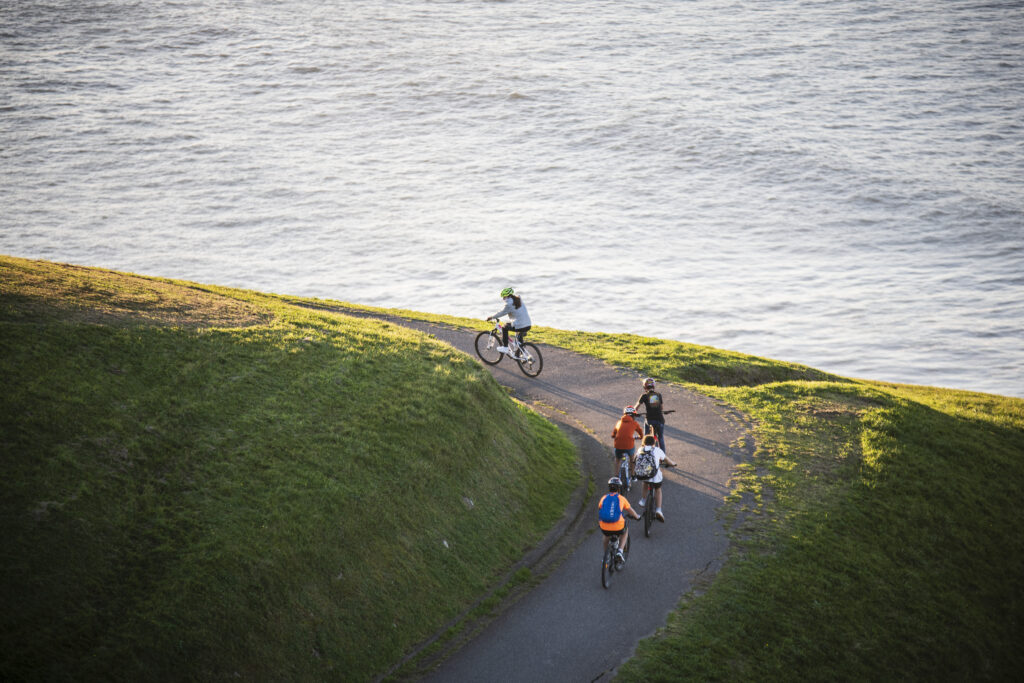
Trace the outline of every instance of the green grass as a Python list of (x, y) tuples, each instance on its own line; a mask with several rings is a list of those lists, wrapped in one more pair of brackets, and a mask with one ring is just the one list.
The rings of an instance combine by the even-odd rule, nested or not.
[(389, 324), (296, 308), (257, 294), (0, 257), (0, 438), (3, 602), (0, 675), (7, 680), (211, 680), (240, 676), (262, 680), (369, 680), (492, 588), (509, 566), (558, 519), (579, 477), (571, 445), (554, 427), (508, 397), (476, 361), (426, 336)]
[[(121, 282), (79, 282), (51, 266), (0, 258), (0, 338), (4, 386), (2, 422), (4, 567), (3, 671), (8, 679), (30, 670), (33, 677), (193, 678), (360, 679), (382, 670), (484, 592), (561, 511), (565, 498), (547, 500), (576, 481), (566, 444), (549, 425), (508, 400), (476, 363), (421, 335), (377, 323), (294, 306), (351, 307), (484, 330), (482, 321), (137, 278)], [(744, 411), (754, 424), (755, 458), (738, 468), (723, 509), (733, 541), (728, 563), (715, 579), (684, 598), (661, 633), (644, 641), (619, 675), (622, 680), (1017, 680), (1024, 661), (1019, 645), (1024, 604), (1024, 401), (993, 395), (848, 379), (807, 367), (671, 341), (534, 327), (531, 339), (565, 346), (707, 394)], [(395, 420), (367, 421), (383, 404), (397, 405)], [(38, 271), (10, 287), (10, 271), (19, 268)], [(563, 469), (536, 466), (551, 456)]]

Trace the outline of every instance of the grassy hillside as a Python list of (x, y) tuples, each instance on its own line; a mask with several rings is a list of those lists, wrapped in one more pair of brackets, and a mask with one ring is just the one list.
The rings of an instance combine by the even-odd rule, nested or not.
[[(1024, 663), (1024, 505), (1024, 400), (969, 392), (847, 379), (802, 366), (689, 344), (634, 336), (572, 332), (534, 327), (532, 339), (564, 346), (666, 380), (678, 382), (739, 408), (754, 420), (755, 460), (736, 471), (732, 496), (722, 512), (731, 522), (732, 556), (714, 582), (686, 597), (661, 634), (642, 643), (636, 656), (619, 673), (624, 681), (731, 680), (1018, 680)], [(404, 311), (403, 315), (468, 325), (474, 322)], [(677, 415), (674, 422), (685, 428), (685, 415)]]
[[(0, 257), (0, 351), (5, 391), (0, 406), (3, 509), (3, 675), (63, 671), (72, 662), (79, 677), (215, 678), (238, 673), (276, 679), (366, 678), (479, 594), (559, 512), (562, 502), (529, 496), (575, 482), (567, 447), (549, 427), (509, 401), (474, 362), (419, 335), (382, 324), (290, 307), (318, 302), (170, 283)], [(736, 472), (733, 493), (723, 510), (732, 527), (732, 557), (714, 582), (685, 597), (664, 632), (641, 643), (637, 656), (619, 672), (622, 680), (1017, 680), (1024, 658), (1019, 647), (1024, 606), (1024, 518), (1018, 499), (1024, 487), (1024, 401), (992, 395), (847, 379), (798, 365), (658, 339), (537, 328), (530, 335), (708, 393), (745, 411), (754, 422), (755, 458)], [(483, 329), (481, 322), (399, 310), (383, 312)], [(536, 460), (553, 457), (563, 470), (536, 467)]]
[(570, 445), (552, 426), (512, 401), (477, 362), (428, 337), (388, 324), (292, 307), (273, 297), (0, 256), (0, 515), (3, 610), (0, 614), (0, 677), (6, 680), (209, 680), (241, 676), (263, 680), (366, 680), (381, 671), (477, 598), (560, 516), (578, 475)]

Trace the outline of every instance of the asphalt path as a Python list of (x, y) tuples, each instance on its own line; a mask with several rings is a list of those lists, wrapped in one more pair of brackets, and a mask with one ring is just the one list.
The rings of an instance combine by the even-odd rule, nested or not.
[[(570, 505), (563, 522), (542, 544), (556, 549), (554, 567), (539, 584), (519, 598), (424, 677), (428, 681), (537, 681), (584, 682), (610, 679), (617, 667), (632, 655), (638, 641), (656, 632), (685, 593), (708, 582), (724, 562), (728, 544), (723, 522), (715, 515), (728, 491), (728, 482), (737, 464), (749, 459), (750, 439), (744, 448), (736, 443), (748, 430), (740, 414), (710, 398), (667, 383), (658, 383), (668, 414), (665, 435), (668, 455), (680, 467), (666, 470), (663, 488), (665, 523), (654, 522), (650, 538), (644, 538), (642, 522), (630, 521), (631, 551), (624, 571), (615, 574), (609, 590), (601, 586), (602, 535), (597, 532), (597, 496), (585, 497), (586, 480)], [(542, 374), (535, 378), (526, 377), (509, 357), (490, 369), (498, 383), (510, 388), (514, 396), (562, 423), (584, 454), (583, 478), (593, 477), (598, 496), (605, 490), (605, 482), (615, 471), (610, 434), (625, 405), (633, 404), (642, 393), (642, 376), (554, 346), (540, 345), (544, 362)], [(477, 331), (387, 317), (391, 321), (421, 330), (477, 358), (473, 346)], [(638, 511), (639, 486), (626, 497)], [(358, 316), (358, 311), (334, 309)], [(576, 535), (579, 540), (559, 543)]]

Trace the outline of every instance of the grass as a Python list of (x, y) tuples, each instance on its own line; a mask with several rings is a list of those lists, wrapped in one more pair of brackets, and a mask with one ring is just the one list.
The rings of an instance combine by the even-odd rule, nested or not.
[[(4, 375), (3, 434), (5, 603), (24, 609), (34, 591), (47, 601), (35, 614), (5, 613), (3, 651), (42, 662), (83, 662), (86, 675), (128, 653), (137, 671), (187, 679), (169, 666), (189, 660), (192, 677), (354, 678), (393, 662), (420, 636), (412, 622), (451, 614), (478, 597), (560, 510), (558, 501), (543, 510), (544, 523), (521, 529), (530, 489), (557, 487), (571, 469), (565, 445), (547, 424), (505, 398), (475, 363), (413, 332), (294, 306), (338, 306), (484, 329), (482, 321), (172, 283), (160, 316), (178, 316), (173, 322), (89, 323), (95, 303), (119, 321), (131, 306), (108, 307), (106, 294), (80, 306), (24, 299), (8, 285), (8, 271), (24, 263), (4, 258), (0, 312)], [(802, 366), (671, 341), (535, 327), (530, 338), (574, 349), (710, 395), (745, 412), (754, 423), (755, 458), (738, 468), (722, 513), (731, 526), (731, 556), (715, 580), (686, 595), (662, 632), (640, 643), (636, 656), (618, 672), (621, 680), (1017, 680), (1024, 661), (1019, 647), (1024, 599), (1024, 519), (1018, 499), (1024, 487), (1024, 400), (983, 394), (849, 379)], [(414, 472), (399, 490), (439, 506), (426, 524), (407, 506), (384, 524), (373, 514), (392, 491), (393, 464)], [(204, 306), (180, 304), (175, 286), (216, 298), (231, 326), (218, 327), (202, 321)], [(382, 394), (401, 402), (403, 420), (365, 426), (366, 410)], [(451, 427), (431, 444), (446, 454), (402, 451), (438, 426), (436, 409)], [(363, 569), (347, 561), (355, 537), (386, 562)], [(531, 466), (536, 444), (566, 464), (563, 472)], [(373, 667), (347, 671), (352, 653), (377, 655)], [(477, 526), (487, 500), (498, 528)], [(162, 296), (124, 288), (113, 300)], [(471, 568), (467, 548), (493, 554)], [(419, 589), (422, 567), (442, 568)], [(131, 588), (122, 598), (111, 585)]]
[(296, 308), (273, 297), (0, 256), (0, 369), (4, 386), (0, 409), (3, 611), (0, 620), (1, 676), (6, 680), (204, 680), (241, 677), (265, 680), (369, 680), (476, 600), (561, 514), (578, 477), (571, 445), (554, 427), (509, 397), (475, 361), (422, 334), (388, 324)]

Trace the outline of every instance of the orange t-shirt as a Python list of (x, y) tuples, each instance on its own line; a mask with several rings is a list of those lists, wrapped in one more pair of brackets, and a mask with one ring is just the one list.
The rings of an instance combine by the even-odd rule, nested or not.
[(614, 441), (614, 447), (618, 449), (632, 449), (635, 445), (633, 437), (634, 432), (642, 438), (644, 435), (639, 423), (629, 415), (623, 415), (614, 428), (612, 434)]
[[(623, 529), (625, 525), (625, 513), (631, 509), (630, 505), (627, 499), (620, 494), (607, 493), (606, 495), (619, 495), (620, 510), (622, 514), (617, 522), (613, 522), (607, 523), (599, 520), (599, 525), (601, 529), (612, 531), (618, 531)], [(598, 507), (599, 511), (605, 496), (603, 496), (599, 502)]]

